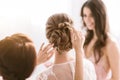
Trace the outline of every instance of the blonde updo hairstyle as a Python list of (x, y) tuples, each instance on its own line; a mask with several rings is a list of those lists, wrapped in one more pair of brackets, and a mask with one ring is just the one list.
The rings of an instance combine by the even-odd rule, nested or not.
[(72, 45), (71, 40), (70, 32), (69, 28), (73, 26), (73, 21), (72, 20), (67, 14), (63, 13), (58, 13), (60, 14), (55, 14), (49, 17), (46, 24), (46, 36), (50, 43), (55, 45), (52, 47), (56, 47), (59, 54), (60, 52), (60, 54), (65, 51), (70, 51), (68, 50), (72, 49)]

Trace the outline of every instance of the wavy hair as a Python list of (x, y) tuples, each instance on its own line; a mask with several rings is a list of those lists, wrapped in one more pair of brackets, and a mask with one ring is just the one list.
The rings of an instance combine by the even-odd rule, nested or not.
[[(101, 58), (104, 54), (102, 51), (102, 48), (105, 47), (107, 38), (106, 25), (107, 20), (106, 22), (107, 18), (106, 20), (106, 12), (104, 2), (103, 4), (102, 0), (89, 0), (87, 1), (83, 4), (83, 5), (81, 9), (81, 16), (83, 20), (83, 11), (84, 7), (86, 7), (90, 9), (92, 13), (95, 23), (95, 32), (97, 36), (97, 38), (98, 38), (93, 47), (95, 59), (96, 63), (98, 63)], [(86, 41), (85, 39), (84, 47), (88, 45), (92, 39), (94, 35), (94, 34), (92, 30), (87, 30)], [(86, 26), (85, 22), (83, 21), (84, 26)]]
[(72, 19), (66, 14), (64, 13), (57, 13), (59, 14), (55, 14), (49, 17), (46, 24), (46, 36), (50, 43), (55, 45), (53, 46), (56, 47), (58, 52), (61, 53), (65, 51), (70, 51), (68, 50), (72, 49), (72, 46), (70, 32), (69, 27), (72, 27), (73, 23)]

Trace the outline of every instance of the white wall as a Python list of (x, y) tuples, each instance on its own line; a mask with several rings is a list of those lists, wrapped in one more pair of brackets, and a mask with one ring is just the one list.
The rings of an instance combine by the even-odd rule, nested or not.
[(120, 44), (120, 19), (119, 21), (120, 17), (120, 11), (119, 7), (120, 9), (120, 4), (119, 0), (103, 0), (107, 8), (108, 15), (109, 19), (110, 29), (112, 34), (118, 39), (118, 40)]
[(33, 40), (35, 44), (36, 48), (37, 52), (41, 43), (42, 45), (42, 42), (47, 42), (45, 35), (45, 23), (48, 17), (53, 14), (56, 13), (61, 12), (65, 12), (71, 15), (71, 0), (0, 0), (0, 39), (4, 38), (4, 37), (12, 34), (17, 32), (21, 32), (26, 34), (30, 36)]
[(76, 29), (80, 29), (80, 28), (82, 25), (82, 20), (80, 16), (80, 14), (81, 8), (83, 4), (86, 0), (72, 0), (72, 4), (73, 2), (72, 7), (72, 16), (74, 20), (75, 25), (74, 23)]

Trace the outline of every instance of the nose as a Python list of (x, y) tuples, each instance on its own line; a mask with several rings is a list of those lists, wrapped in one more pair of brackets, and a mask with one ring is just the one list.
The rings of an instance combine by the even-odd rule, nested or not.
[(90, 18), (89, 17), (85, 17), (84, 20), (85, 24), (90, 22)]
[(86, 17), (86, 20), (87, 22), (90, 21), (91, 18), (90, 17)]

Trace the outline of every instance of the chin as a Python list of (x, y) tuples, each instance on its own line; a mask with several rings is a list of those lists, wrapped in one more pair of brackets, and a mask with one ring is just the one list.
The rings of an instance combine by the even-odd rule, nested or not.
[(88, 26), (88, 30), (93, 30), (93, 28), (89, 27)]

